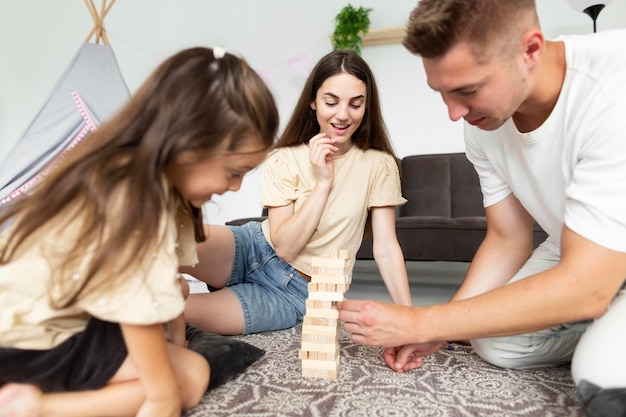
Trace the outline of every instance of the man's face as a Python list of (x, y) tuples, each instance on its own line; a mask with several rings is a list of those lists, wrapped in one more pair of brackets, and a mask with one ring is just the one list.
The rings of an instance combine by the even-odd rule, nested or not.
[(507, 121), (518, 109), (523, 102), (526, 92), (526, 84), (522, 67), (513, 56), (498, 56), (493, 52), (489, 61), (479, 62), (476, 58), (469, 43), (460, 42), (442, 57), (434, 58), (424, 58), (423, 62), (429, 86), (440, 93), (448, 109), (450, 120), (455, 121), (462, 118), (472, 125), (484, 130), (495, 130)]

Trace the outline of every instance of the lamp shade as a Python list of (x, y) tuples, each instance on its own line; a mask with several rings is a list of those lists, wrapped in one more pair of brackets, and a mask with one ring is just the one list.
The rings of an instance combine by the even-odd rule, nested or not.
[(606, 6), (613, 1), (611, 0), (567, 0), (569, 5), (576, 11), (583, 12), (587, 9), (593, 6), (600, 5)]

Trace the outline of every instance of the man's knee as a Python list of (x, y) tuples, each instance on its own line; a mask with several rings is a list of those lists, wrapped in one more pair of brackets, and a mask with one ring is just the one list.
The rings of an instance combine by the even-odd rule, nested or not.
[(502, 343), (496, 338), (484, 338), (480, 339), (473, 339), (471, 342), (474, 352), (485, 361), (497, 367), (513, 369), (520, 369), (527, 368), (528, 355), (508, 349), (502, 349)]
[(485, 361), (499, 367), (513, 369), (526, 369), (559, 365), (570, 363), (579, 335), (569, 335), (565, 337), (545, 337), (537, 332), (532, 334), (517, 335), (505, 337), (475, 339), (471, 341), (474, 351)]

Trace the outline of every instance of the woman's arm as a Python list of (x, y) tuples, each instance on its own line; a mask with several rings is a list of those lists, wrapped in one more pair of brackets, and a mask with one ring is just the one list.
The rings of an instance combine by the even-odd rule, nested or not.
[(395, 207), (389, 206), (387, 207), (375, 207), (371, 209), (371, 215), (373, 239), (373, 252), (374, 258), (380, 273), (394, 303), (412, 307), (412, 299), (408, 282), (408, 278), (406, 268), (402, 251), (397, 239), (395, 224)]
[(151, 325), (136, 325), (120, 324), (129, 355), (136, 369), (145, 393), (145, 400), (137, 416), (179, 417), (181, 412), (181, 398), (178, 385), (167, 350), (163, 325), (158, 323)]
[(286, 262), (292, 261), (302, 250), (308, 242), (315, 231), (325, 208), (334, 179), (334, 167), (332, 158), (337, 148), (334, 145), (334, 141), (322, 133), (313, 137), (309, 142), (309, 159), (315, 171), (317, 182), (301, 208), (295, 213), (293, 203), (286, 206), (269, 208), (268, 213), (270, 228), (270, 235), (272, 243), (278, 256)]

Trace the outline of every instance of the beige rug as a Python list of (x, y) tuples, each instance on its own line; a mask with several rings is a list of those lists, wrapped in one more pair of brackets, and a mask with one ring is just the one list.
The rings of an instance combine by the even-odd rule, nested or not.
[(472, 352), (471, 347), (455, 345), (453, 351), (443, 350), (426, 358), (423, 368), (404, 374), (399, 374), (388, 369), (382, 359), (382, 349), (352, 344), (344, 332), (340, 341), (341, 357), (338, 379), (331, 380), (302, 377), (298, 352), (302, 330), (299, 326), (292, 329), (240, 337), (240, 339), (266, 350), (266, 355), (235, 379), (207, 394), (198, 406), (185, 413), (183, 417), (219, 417), (223, 416), (268, 417), (314, 416), (325, 417), (354, 416), (362, 417), (383, 416), (402, 417), (406, 416), (435, 417), (478, 416), (502, 417), (523, 416), (550, 417), (584, 417), (568, 366), (520, 371), (501, 369), (487, 364)]

